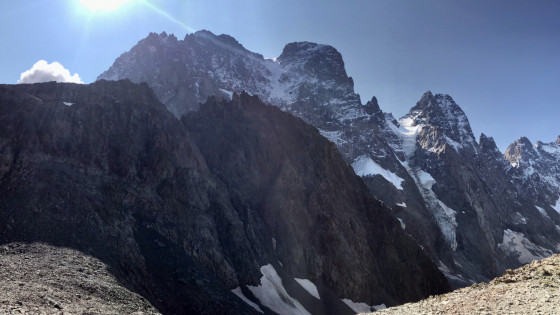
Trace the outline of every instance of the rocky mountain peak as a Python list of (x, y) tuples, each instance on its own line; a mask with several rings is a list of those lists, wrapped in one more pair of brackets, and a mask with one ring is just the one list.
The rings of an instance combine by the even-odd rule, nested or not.
[(489, 137), (487, 136), (483, 133), (481, 133), (479, 140), (479, 145), (482, 151), (485, 152), (489, 152), (496, 153), (494, 152), (500, 153), (498, 148), (493, 138), (494, 137)]
[(294, 42), (286, 45), (282, 53), (277, 60), (281, 64), (288, 67), (321, 80), (333, 80), (337, 83), (344, 83), (349, 84), (353, 87), (353, 80), (347, 76), (342, 56), (333, 46), (319, 44), (308, 42)]
[(560, 146), (560, 135), (559, 135), (556, 140), (556, 144), (559, 144)]
[(381, 110), (379, 106), (377, 98), (374, 95), (371, 100), (367, 102), (364, 106), (364, 109), (367, 114), (372, 115), (379, 113), (381, 113)]
[(511, 165), (515, 167), (519, 167), (522, 162), (525, 161), (536, 158), (537, 154), (530, 140), (526, 137), (521, 137), (509, 146), (506, 150), (504, 154), (505, 158), (509, 161)]
[(430, 91), (427, 91), (405, 117), (413, 118), (413, 125), (422, 125), (424, 128), (423, 132), (428, 139), (423, 143), (423, 147), (431, 151), (440, 151), (445, 144), (450, 145), (457, 152), (463, 148), (470, 148), (476, 151), (476, 143), (467, 117), (463, 110), (455, 102), (452, 97), (446, 94), (434, 94)]

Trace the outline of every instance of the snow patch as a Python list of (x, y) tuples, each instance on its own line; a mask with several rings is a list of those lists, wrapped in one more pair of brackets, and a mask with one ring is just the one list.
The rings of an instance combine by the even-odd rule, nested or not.
[(406, 158), (411, 158), (414, 154), (416, 150), (416, 140), (418, 132), (422, 129), (423, 125), (418, 125), (414, 126), (414, 117), (406, 117), (399, 120), (398, 119), (399, 127), (395, 127), (393, 123), (389, 123), (389, 125), (401, 140), (402, 148)]
[(512, 220), (514, 224), (527, 224), (527, 220), (521, 213), (517, 212), (515, 212), (512, 216)]
[(357, 175), (361, 176), (376, 175), (380, 175), (392, 184), (399, 190), (403, 190), (402, 183), (404, 180), (393, 173), (383, 168), (378, 164), (368, 157), (364, 155), (357, 158), (352, 165)]
[(431, 190), (433, 186), (436, 182), (434, 178), (428, 173), (420, 169), (416, 171), (416, 173), (418, 177), (419, 183), (425, 188)]
[(404, 230), (406, 228), (406, 224), (404, 222), (401, 218), (397, 218), (400, 223), (402, 229)]
[(254, 308), (257, 311), (261, 313), (264, 313), (262, 309), (256, 304), (247, 298), (243, 293), (240, 287), (238, 287), (230, 291), (236, 295), (247, 304)]
[(407, 206), (405, 202), (401, 202), (403, 203), (396, 203), (397, 206), (403, 207), (407, 207)]
[(530, 262), (534, 260), (542, 259), (552, 255), (552, 251), (549, 250), (535, 244), (528, 240), (523, 233), (517, 232), (508, 229), (504, 230), (503, 241), (497, 246), (505, 252), (517, 256), (520, 263), (525, 264)]
[(310, 315), (310, 313), (295, 299), (288, 295), (288, 294), (283, 286), (281, 279), (272, 265), (268, 264), (260, 268), (260, 270), (263, 275), (260, 280), (260, 286), (247, 286), (248, 288), (259, 301), (263, 305), (269, 308), (273, 311), (279, 314), (297, 314)]
[(61, 102), (65, 105), (67, 106), (71, 106), (75, 103), (69, 102)]
[(317, 288), (314, 283), (313, 284), (310, 280), (304, 279), (294, 278), (305, 290), (313, 296), (318, 299), (320, 299), (320, 296), (318, 292)]
[(228, 90), (222, 89), (220, 88), (219, 90), (224, 93), (224, 94), (228, 96), (228, 97), (230, 101), (233, 97), (233, 92)]
[(543, 217), (550, 219), (550, 218), (545, 210), (545, 209), (542, 208), (538, 206), (535, 206), (538, 211), (540, 212)]

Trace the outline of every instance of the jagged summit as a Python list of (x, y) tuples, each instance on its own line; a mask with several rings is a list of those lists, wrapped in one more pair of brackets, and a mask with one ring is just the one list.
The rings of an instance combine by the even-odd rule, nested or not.
[(321, 80), (333, 80), (340, 84), (351, 84), (353, 88), (353, 81), (347, 76), (343, 59), (341, 54), (333, 46), (319, 44), (308, 42), (297, 42), (287, 44), (284, 48), (282, 54), (276, 59), (282, 64), (290, 64), (299, 68), (298, 70)]
[(493, 137), (489, 137), (487, 136), (483, 133), (481, 133), (478, 144), (481, 148), (482, 151), (487, 152), (492, 152), (501, 154), (495, 142)]
[(530, 140), (526, 137), (521, 137), (513, 143), (508, 146), (504, 154), (505, 158), (510, 162), (513, 167), (519, 167), (522, 162), (537, 158), (538, 154)]
[(475, 139), (467, 117), (463, 110), (455, 102), (452, 97), (446, 94), (434, 94), (430, 91), (426, 91), (414, 107), (412, 107), (408, 114), (404, 117), (412, 120), (412, 126), (418, 126), (423, 128), (418, 132), (425, 133), (429, 133), (432, 135), (426, 138), (422, 145), (426, 149), (436, 152), (444, 150), (444, 146), (448, 145), (456, 151), (464, 149), (468, 149), (476, 152), (477, 148)]
[[(374, 95), (371, 100), (367, 102), (364, 106), (364, 109), (368, 115), (373, 115), (381, 113), (381, 110), (376, 97)], [(375, 115), (378, 116), (380, 115)]]

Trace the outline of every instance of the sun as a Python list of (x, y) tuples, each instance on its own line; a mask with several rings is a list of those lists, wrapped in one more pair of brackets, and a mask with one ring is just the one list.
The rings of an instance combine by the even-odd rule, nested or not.
[(107, 12), (114, 11), (118, 9), (123, 5), (132, 0), (79, 0), (81, 4), (87, 8), (92, 11), (103, 11)]

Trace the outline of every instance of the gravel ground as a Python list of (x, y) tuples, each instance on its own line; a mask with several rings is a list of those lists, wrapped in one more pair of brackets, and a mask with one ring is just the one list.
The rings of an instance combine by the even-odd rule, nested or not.
[(97, 259), (74, 250), (66, 248), (60, 248), (38, 243), (30, 244), (12, 243), (0, 246), (0, 314), (160, 314), (157, 310), (151, 306), (149, 302), (137, 294), (130, 291), (118, 283), (114, 277), (107, 271), (107, 266)]
[(560, 255), (554, 255), (549, 258), (539, 261), (534, 261), (517, 270), (508, 270), (500, 277), (493, 280), (489, 283), (476, 284), (470, 287), (460, 289), (444, 295), (434, 296), (416, 303), (410, 303), (376, 312), (375, 315), (382, 314), (498, 314), (560, 314)]

